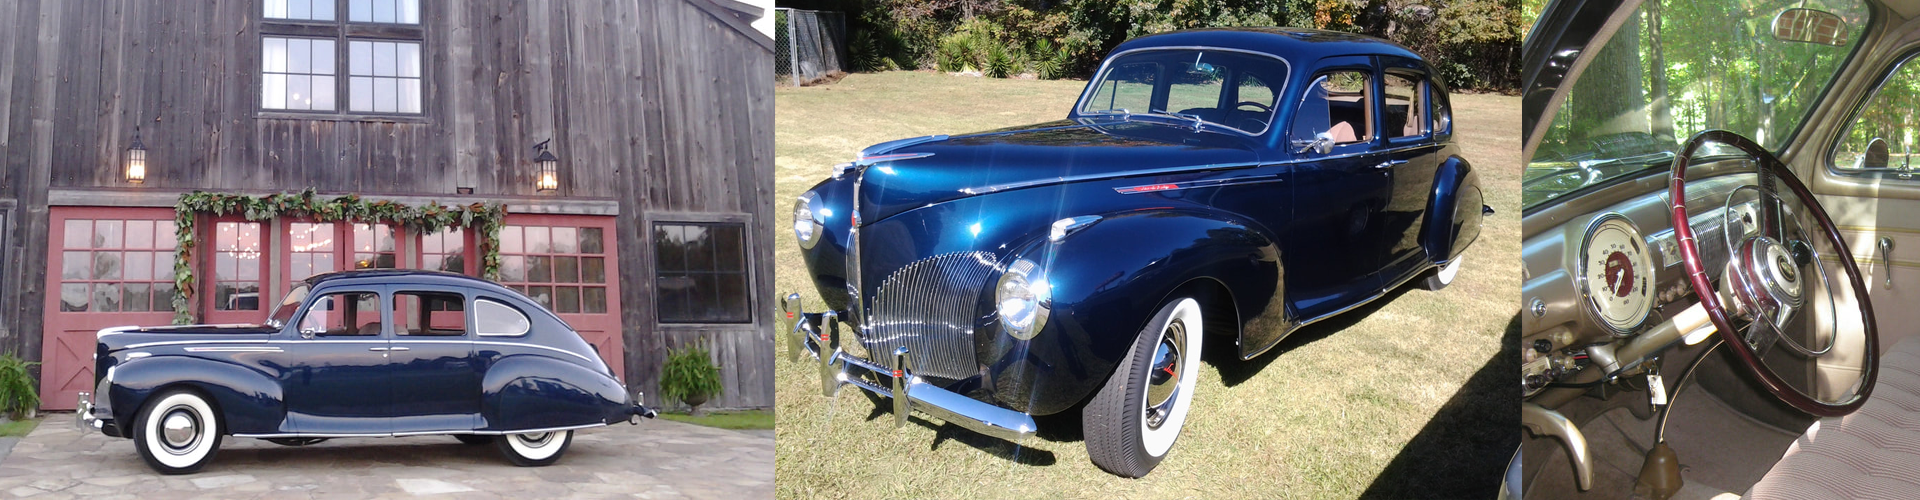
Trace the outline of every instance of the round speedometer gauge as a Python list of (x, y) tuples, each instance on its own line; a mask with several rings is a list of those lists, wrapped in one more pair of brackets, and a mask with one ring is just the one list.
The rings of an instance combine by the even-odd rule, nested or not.
[(1653, 306), (1653, 267), (1648, 246), (1628, 219), (1617, 213), (1608, 213), (1596, 217), (1587, 229), (1578, 258), (1580, 290), (1599, 325), (1615, 335), (1630, 334), (1645, 321)]

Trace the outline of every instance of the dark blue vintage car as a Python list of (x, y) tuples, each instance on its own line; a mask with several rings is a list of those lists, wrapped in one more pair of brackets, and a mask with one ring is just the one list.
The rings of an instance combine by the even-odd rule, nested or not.
[(107, 329), (99, 332), (95, 361), (96, 392), (80, 394), (79, 421), (110, 436), (131, 438), (148, 465), (165, 474), (199, 471), (217, 453), (222, 436), (259, 438), (286, 445), (303, 445), (337, 437), (374, 437), (447, 434), (473, 445), (494, 442), (513, 464), (528, 466), (553, 464), (569, 445), (574, 430), (653, 416), (616, 378), (592, 347), (562, 320), (524, 295), (490, 282), (449, 272), (370, 270), (322, 274), (295, 284), (264, 324)]
[(1432, 290), (1447, 286), (1461, 266), (1460, 254), (1477, 238), (1485, 211), (1475, 173), (1454, 144), (1447, 90), (1420, 56), (1390, 42), (1358, 35), (1303, 29), (1208, 29), (1154, 35), (1127, 41), (1112, 51), (1065, 120), (968, 135), (919, 137), (874, 145), (798, 198), (793, 228), (824, 307), (811, 313), (794, 293), (781, 302), (799, 350), (816, 352), (827, 395), (846, 383), (890, 399), (899, 424), (915, 409), (984, 434), (1018, 440), (1037, 431), (1033, 417), (1080, 407), (1089, 454), (1098, 467), (1134, 478), (1149, 473), (1171, 448), (1191, 405), (1203, 338), (1234, 343), (1241, 359), (1257, 357), (1303, 326), (1354, 308), (1416, 278)]

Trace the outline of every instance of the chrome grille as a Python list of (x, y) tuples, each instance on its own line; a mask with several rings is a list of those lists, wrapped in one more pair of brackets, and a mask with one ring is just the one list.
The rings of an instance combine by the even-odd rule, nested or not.
[(894, 363), (891, 354), (897, 347), (905, 346), (911, 351), (917, 374), (951, 379), (967, 378), (978, 373), (973, 334), (977, 300), (994, 268), (993, 255), (987, 252), (962, 252), (937, 255), (908, 264), (887, 277), (880, 286), (872, 301), (872, 323), (864, 329), (863, 340), (874, 361), (891, 367)]

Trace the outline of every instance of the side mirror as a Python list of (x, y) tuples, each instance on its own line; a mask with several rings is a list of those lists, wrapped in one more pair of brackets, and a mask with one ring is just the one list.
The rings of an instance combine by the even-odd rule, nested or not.
[(1330, 153), (1335, 142), (1333, 137), (1331, 131), (1317, 133), (1312, 140), (1293, 140), (1291, 144), (1298, 149), (1295, 153), (1300, 154), (1311, 152), (1324, 155)]
[(1857, 169), (1884, 169), (1888, 167), (1890, 156), (1890, 148), (1885, 140), (1876, 137), (1870, 140), (1866, 148), (1857, 161), (1855, 167)]
[(1847, 42), (1842, 28), (1848, 24), (1837, 15), (1826, 11), (1802, 8), (1791, 8), (1780, 12), (1772, 21), (1772, 34), (1774, 38), (1785, 41), (1811, 43), (1833, 46), (1841, 46)]

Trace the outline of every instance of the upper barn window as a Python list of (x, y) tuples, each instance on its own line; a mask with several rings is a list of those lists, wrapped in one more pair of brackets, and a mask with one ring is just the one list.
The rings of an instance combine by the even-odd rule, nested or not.
[(260, 91), (261, 110), (273, 111), (320, 112), (385, 115), (424, 115), (424, 29), (421, 22), (421, 0), (262, 0)]

